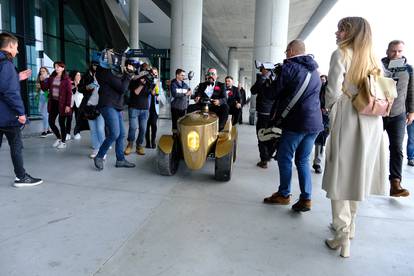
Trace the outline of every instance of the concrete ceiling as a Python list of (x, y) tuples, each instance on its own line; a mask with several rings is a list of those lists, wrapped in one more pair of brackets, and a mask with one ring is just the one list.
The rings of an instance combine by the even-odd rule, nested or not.
[[(237, 56), (241, 67), (248, 73), (252, 70), (254, 27), (255, 1), (249, 0), (205, 0), (203, 6), (203, 37), (213, 49), (212, 50), (223, 63), (227, 65), (228, 53), (229, 47), (238, 47)], [(323, 0), (290, 0), (289, 26), (288, 35), (288, 41), (298, 37)]]

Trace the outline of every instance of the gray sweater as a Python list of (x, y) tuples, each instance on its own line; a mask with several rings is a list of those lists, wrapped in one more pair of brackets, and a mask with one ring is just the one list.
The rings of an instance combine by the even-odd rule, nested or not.
[(414, 113), (414, 90), (413, 71), (412, 66), (406, 63), (406, 59), (404, 56), (405, 62), (404, 67), (391, 70), (388, 70), (388, 66), (390, 61), (388, 58), (383, 58), (382, 62), (384, 66), (385, 74), (387, 77), (391, 77), (395, 80), (397, 80), (397, 89), (398, 97), (395, 99), (390, 112), (390, 117), (394, 117), (406, 112), (410, 113)]

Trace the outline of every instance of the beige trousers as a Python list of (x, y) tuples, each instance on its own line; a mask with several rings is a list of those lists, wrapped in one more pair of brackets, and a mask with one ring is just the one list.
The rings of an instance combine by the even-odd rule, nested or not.
[(358, 205), (358, 201), (344, 200), (331, 200), (332, 214), (332, 226), (335, 230), (336, 234), (334, 238), (349, 237), (353, 238), (355, 231), (355, 221), (356, 213)]

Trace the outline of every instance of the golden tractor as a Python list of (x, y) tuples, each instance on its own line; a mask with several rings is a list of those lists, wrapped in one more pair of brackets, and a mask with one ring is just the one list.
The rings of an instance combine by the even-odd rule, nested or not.
[(219, 132), (219, 120), (216, 114), (208, 111), (208, 107), (206, 104), (202, 110), (189, 113), (178, 120), (178, 132), (171, 135), (163, 135), (160, 139), (158, 144), (157, 159), (157, 169), (161, 175), (174, 175), (176, 172), (181, 159), (183, 159), (188, 168), (194, 170), (198, 170), (202, 168), (207, 158), (211, 156), (215, 158), (215, 179), (219, 181), (229, 181), (231, 178), (233, 162), (236, 160), (237, 140), (238, 133), (236, 127), (232, 126), (230, 115), (223, 130)]

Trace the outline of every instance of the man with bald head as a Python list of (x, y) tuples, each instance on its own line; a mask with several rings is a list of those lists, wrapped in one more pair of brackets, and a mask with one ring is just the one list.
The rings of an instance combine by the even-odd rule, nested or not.
[(209, 106), (209, 110), (217, 114), (219, 118), (219, 130), (223, 129), (227, 120), (229, 112), (229, 108), (227, 104), (227, 97), (224, 83), (217, 81), (218, 77), (216, 68), (209, 68), (206, 74), (206, 81), (199, 84), (195, 97), (195, 104), (188, 106), (188, 112), (192, 112), (196, 110), (200, 110), (203, 102), (208, 101), (210, 102)]
[[(288, 45), (285, 52), (286, 58), (283, 63), (281, 71), (271, 88), (275, 99), (276, 111), (272, 116), (276, 121), (281, 120), (282, 134), (279, 141), (279, 145), (276, 156), (278, 164), (280, 179), (278, 191), (270, 196), (264, 199), (264, 204), (269, 204), (286, 205), (290, 204), (292, 168), (292, 162), (294, 156), (295, 162), (298, 171), (299, 183), (301, 192), (299, 201), (292, 206), (293, 211), (303, 212), (311, 210), (311, 193), (312, 187), (310, 166), (309, 162), (314, 142), (319, 132), (323, 130), (322, 117), (320, 110), (320, 104), (319, 95), (321, 84), (319, 74), (317, 70), (318, 66), (311, 55), (305, 55), (305, 44), (300, 40), (293, 40)], [(294, 105), (290, 106), (292, 99), (302, 90), (303, 92)], [(283, 112), (290, 109), (286, 116), (282, 116)], [(289, 104), (290, 108), (286, 108)]]

